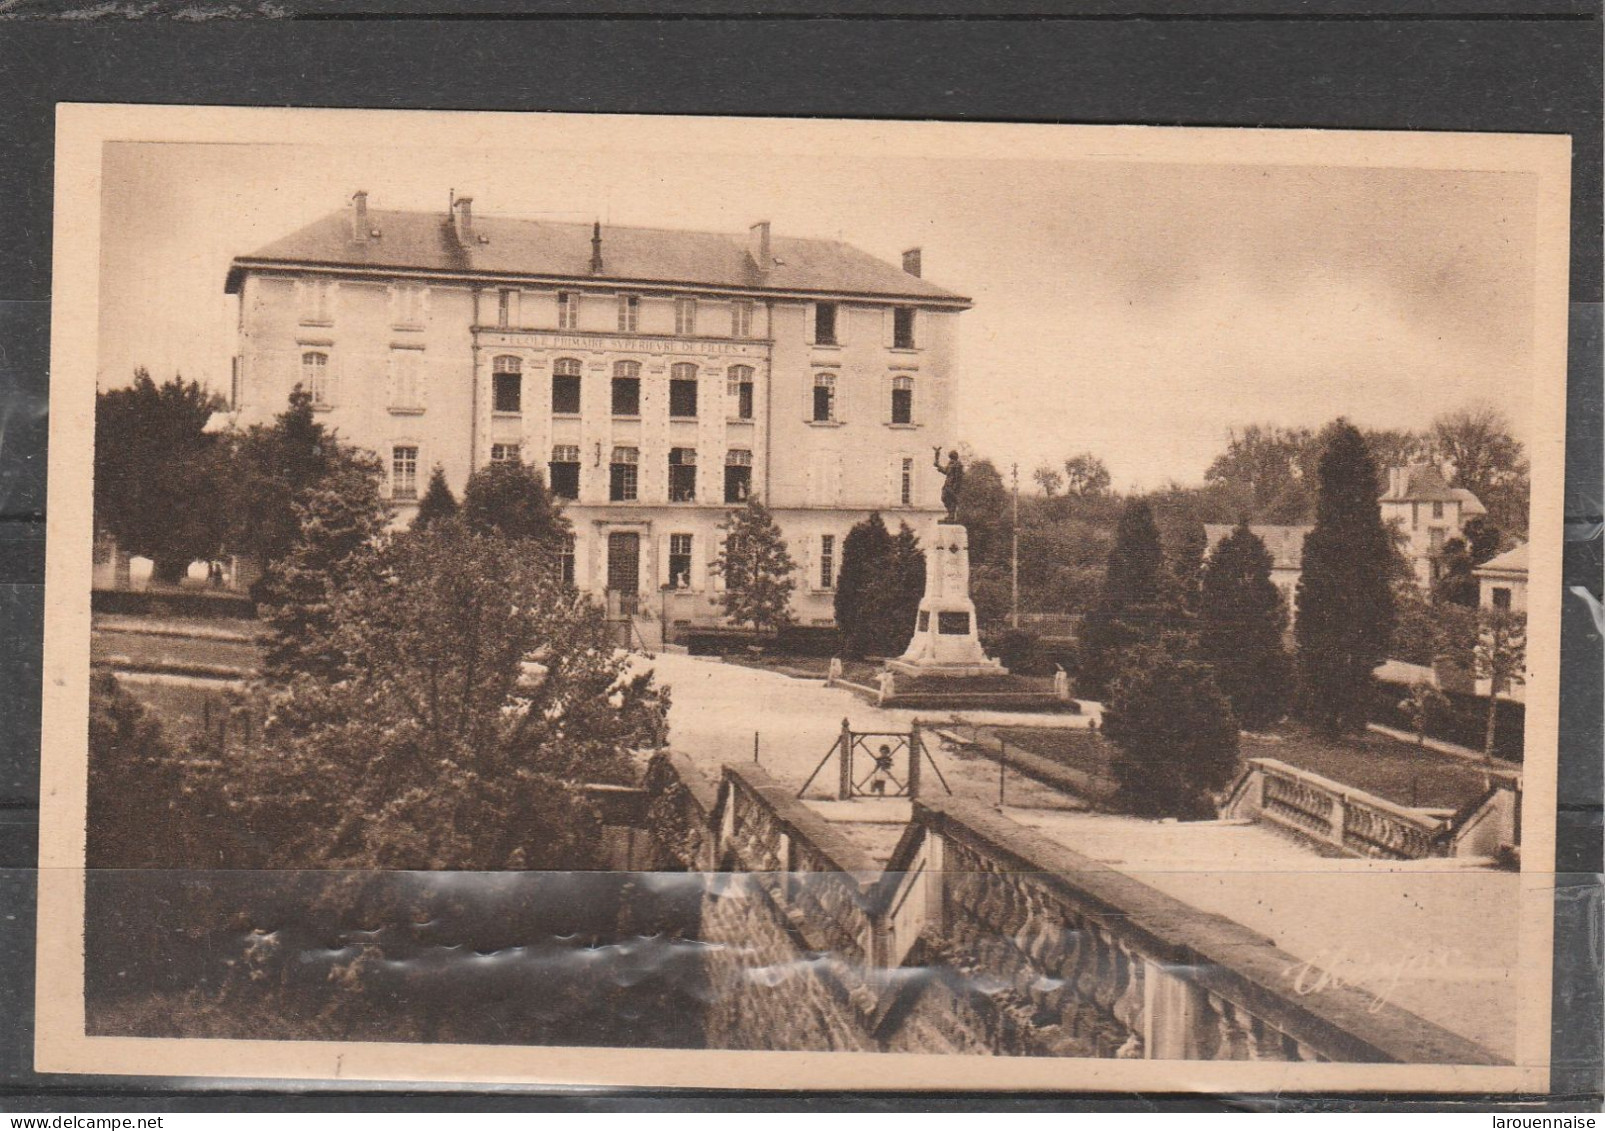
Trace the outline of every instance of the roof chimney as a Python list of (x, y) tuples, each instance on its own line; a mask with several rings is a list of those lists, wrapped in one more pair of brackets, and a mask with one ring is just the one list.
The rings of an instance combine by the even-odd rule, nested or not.
[(604, 270), (604, 263), (602, 255), (602, 240), (599, 220), (593, 222), (593, 232), (591, 240), (591, 246), (590, 273), (594, 275), (602, 274)]
[(921, 249), (917, 247), (906, 250), (902, 253), (902, 264), (904, 272), (915, 277), (921, 277), (922, 265)]
[(766, 272), (772, 268), (774, 262), (771, 244), (770, 221), (762, 221), (752, 225), (749, 230), (748, 247), (749, 256), (760, 272)]
[(367, 192), (359, 189), (352, 195), (352, 239), (358, 243), (366, 243), (369, 237), (370, 229), (367, 210)]
[(453, 202), (453, 219), (456, 236), (459, 244), (465, 248), (470, 246), (473, 242), (472, 203), (472, 197), (465, 196), (455, 198)]

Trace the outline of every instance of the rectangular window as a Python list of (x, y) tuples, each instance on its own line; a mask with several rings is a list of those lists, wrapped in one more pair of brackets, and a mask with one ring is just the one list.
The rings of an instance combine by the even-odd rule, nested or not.
[(675, 300), (675, 333), (679, 336), (693, 336), (696, 332), (697, 299), (689, 297), (680, 297)]
[(322, 351), (307, 351), (302, 354), (301, 363), (301, 387), (311, 395), (314, 405), (325, 408), (334, 405), (334, 395), (332, 374), (329, 355)]
[(422, 409), (422, 368), (423, 356), (421, 351), (412, 349), (395, 349), (390, 352), (391, 376), (391, 408), (406, 411)]
[(420, 329), (425, 323), (426, 287), (411, 283), (396, 283), (392, 290), (392, 324), (397, 329)]
[(895, 424), (911, 424), (913, 420), (913, 379), (908, 377), (898, 377), (893, 380), (891, 396), (891, 422)]
[(731, 402), (735, 418), (741, 420), (752, 420), (754, 411), (753, 390), (753, 370), (746, 366), (732, 366), (728, 372), (727, 394)]
[(1429, 528), (1429, 547), (1432, 552), (1436, 553), (1443, 549), (1445, 541), (1445, 530), (1441, 528)]
[(515, 290), (504, 288), (498, 291), (497, 304), (497, 319), (496, 324), (498, 328), (508, 328), (513, 325), (516, 317), (515, 308)]
[(1491, 600), (1493, 608), (1509, 610), (1512, 606), (1512, 589), (1505, 587), (1494, 587), (1491, 592)]
[(816, 303), (815, 308), (814, 333), (814, 343), (821, 345), (837, 345), (837, 306), (833, 303)]
[(610, 470), (610, 500), (616, 502), (636, 501), (638, 495), (638, 473), (639, 451), (632, 447), (617, 447), (613, 449)]
[(615, 376), (612, 380), (612, 415), (617, 416), (633, 417), (640, 415), (640, 381), (638, 377), (629, 377)]
[(578, 445), (558, 445), (553, 448), (548, 468), (550, 488), (555, 497), (570, 500), (577, 500), (579, 496), (580, 464), (580, 454)]
[(747, 300), (738, 300), (732, 303), (732, 319), (731, 334), (733, 338), (743, 339), (751, 337), (752, 327), (753, 303)]
[(670, 416), (681, 418), (696, 418), (698, 410), (696, 367), (688, 364), (678, 364), (672, 367), (669, 389), (670, 393)]
[(564, 537), (559, 550), (559, 557), (560, 577), (562, 585), (571, 588), (575, 587), (576, 569), (576, 544), (574, 535), (570, 534)]
[(1442, 519), (1444, 516), (1444, 503), (1441, 501), (1434, 501), (1432, 504), (1432, 517), (1435, 519)]
[(490, 458), (493, 463), (506, 462), (519, 462), (521, 458), (521, 447), (517, 444), (492, 444)]
[(496, 413), (513, 414), (521, 413), (521, 373), (515, 372), (498, 371), (494, 375), (493, 400), (493, 409)]
[(417, 498), (417, 479), (419, 450), (416, 446), (406, 445), (395, 445), (392, 450), (391, 479), (391, 497), (398, 500), (412, 500)]
[(696, 499), (696, 450), (691, 448), (672, 448), (669, 454), (669, 502), (690, 502)]
[(299, 320), (302, 324), (325, 325), (332, 323), (334, 282), (322, 279), (309, 279), (301, 281), (298, 285), (300, 311)]
[(670, 589), (689, 589), (691, 584), (691, 570), (693, 539), (692, 534), (671, 534), (669, 538), (668, 572)]
[(727, 452), (725, 471), (725, 503), (744, 503), (748, 499), (751, 487), (752, 469), (752, 451), (735, 449)]
[(563, 330), (573, 330), (578, 328), (579, 296), (576, 292), (559, 292), (557, 297), (558, 309), (558, 329)]
[(835, 379), (833, 375), (823, 374), (816, 376), (813, 389), (812, 420), (816, 422), (829, 422), (835, 420)]
[(894, 309), (893, 316), (893, 347), (900, 349), (915, 349), (915, 309), (903, 307)]
[(833, 588), (835, 559), (835, 536), (830, 534), (821, 534), (820, 539), (819, 570), (819, 588), (824, 589)]
[(913, 506), (913, 490), (914, 462), (912, 458), (905, 457), (901, 459), (900, 502), (902, 506)]
[(639, 305), (639, 297), (632, 294), (619, 294), (618, 299), (618, 331), (626, 333), (635, 333), (638, 327)]

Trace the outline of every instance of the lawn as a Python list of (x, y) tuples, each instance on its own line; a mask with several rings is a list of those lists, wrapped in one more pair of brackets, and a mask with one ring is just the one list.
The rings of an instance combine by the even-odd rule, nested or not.
[[(1241, 742), (1242, 758), (1270, 757), (1405, 806), (1456, 809), (1480, 797), (1487, 787), (1485, 773), (1478, 764), (1373, 733), (1334, 740), (1291, 724), (1275, 735), (1243, 735)], [(1108, 776), (1112, 745), (1099, 734), (1077, 729), (1009, 728), (998, 733), (1010, 742), (1039, 755), (1087, 773)]]

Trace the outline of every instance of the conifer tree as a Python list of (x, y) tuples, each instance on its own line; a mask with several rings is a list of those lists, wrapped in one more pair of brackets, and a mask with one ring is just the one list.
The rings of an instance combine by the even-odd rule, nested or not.
[(470, 531), (481, 533), (497, 532), (509, 539), (534, 541), (555, 552), (570, 530), (570, 524), (547, 488), (544, 478), (539, 471), (517, 460), (491, 462), (473, 472), (466, 485), (460, 511), (461, 517)]
[(1159, 641), (1165, 620), (1161, 597), (1170, 584), (1159, 534), (1148, 500), (1137, 498), (1126, 501), (1117, 526), (1115, 542), (1108, 559), (1104, 583), (1097, 604), (1082, 622), (1078, 658), (1078, 682), (1082, 694), (1090, 698), (1104, 698), (1122, 665), (1124, 652), (1140, 644)]
[(437, 464), (434, 468), (425, 493), (410, 526), (411, 531), (423, 531), (433, 523), (457, 514), (460, 506), (446, 481), (443, 469)]
[(906, 523), (901, 523), (898, 533), (889, 540), (885, 554), (870, 576), (869, 590), (864, 600), (865, 616), (870, 628), (870, 651), (878, 655), (895, 657), (905, 651), (913, 634), (919, 605), (925, 587), (925, 555), (914, 532)]
[(1216, 546), (1204, 566), (1198, 623), (1198, 657), (1212, 666), (1218, 686), (1226, 694), (1241, 725), (1250, 730), (1262, 730), (1284, 716), (1291, 678), (1291, 664), (1282, 643), (1288, 616), (1280, 594), (1271, 579), (1272, 558), (1261, 539), (1250, 531), (1246, 520)]
[(1123, 670), (1112, 685), (1103, 734), (1117, 745), (1111, 768), (1117, 784), (1114, 801), (1122, 809), (1141, 816), (1197, 819), (1215, 816), (1212, 794), (1228, 784), (1236, 770), (1239, 738), (1237, 722), (1208, 665), (1176, 657), (1158, 645), (1141, 645), (1128, 653)]
[(1395, 621), (1395, 606), (1390, 580), (1393, 542), (1381, 519), (1376, 490), (1377, 470), (1361, 433), (1342, 418), (1330, 426), (1319, 466), (1315, 524), (1304, 544), (1302, 576), (1297, 591), (1296, 640), (1300, 703), (1304, 716), (1329, 733), (1362, 730), (1369, 714), (1374, 669), (1385, 659)]
[(874, 581), (891, 550), (892, 539), (879, 513), (873, 511), (867, 518), (854, 525), (843, 539), (841, 560), (834, 599), (834, 614), (845, 652), (851, 657), (861, 657), (873, 651), (874, 628), (867, 619), (867, 603), (872, 594)]
[(726, 579), (720, 602), (725, 615), (738, 625), (749, 624), (760, 633), (772, 633), (791, 622), (790, 599), (797, 583), (796, 566), (772, 514), (757, 496), (751, 496), (743, 507), (732, 511), (721, 527), (726, 540), (711, 568)]

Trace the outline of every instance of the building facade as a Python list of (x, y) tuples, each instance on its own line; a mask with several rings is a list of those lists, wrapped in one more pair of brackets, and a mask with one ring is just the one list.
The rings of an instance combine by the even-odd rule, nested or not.
[(1379, 500), (1383, 522), (1399, 528), (1406, 540), (1404, 549), (1420, 588), (1429, 592), (1438, 574), (1440, 556), (1449, 539), (1464, 537), (1464, 525), (1469, 519), (1486, 514), (1486, 509), (1472, 492), (1463, 488), (1450, 488), (1437, 466), (1423, 465), (1389, 468), (1387, 488)]
[(614, 615), (636, 617), (646, 638), (677, 625), (718, 623), (718, 529), (732, 508), (757, 495), (772, 509), (800, 569), (793, 611), (800, 623), (830, 624), (841, 547), (848, 529), (874, 509), (925, 534), (941, 509), (931, 449), (953, 439), (955, 321), (970, 301), (922, 279), (919, 250), (908, 251), (900, 268), (833, 241), (774, 238), (765, 222), (744, 235), (624, 228), (474, 216), (470, 199), (455, 199), (449, 215), (371, 210), (360, 191), (347, 208), (232, 264), (225, 287), (239, 300), (239, 349), (234, 362), (233, 419), (239, 426), (272, 418), (298, 384), (309, 391), (325, 424), (381, 457), (398, 523), (407, 524), (436, 465), (459, 496), (471, 471), (493, 460), (520, 459), (543, 471), (575, 529), (566, 569), (576, 585), (604, 598)]
[(1487, 561), (1473, 571), (1479, 585), (1479, 605), (1484, 608), (1497, 608), (1525, 614), (1527, 607), (1528, 579), (1528, 544), (1524, 543)]

